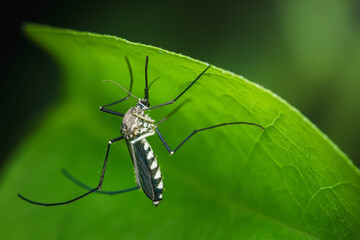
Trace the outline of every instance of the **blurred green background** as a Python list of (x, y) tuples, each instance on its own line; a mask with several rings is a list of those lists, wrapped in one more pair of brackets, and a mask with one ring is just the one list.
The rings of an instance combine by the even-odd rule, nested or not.
[(360, 121), (360, 66), (360, 2), (355, 0), (287, 1), (283, 0), (271, 1), (183, 1), (179, 2), (159, 1), (57, 1), (6, 1), (1, 15), (2, 19), (1, 69), (2, 75), (1, 100), (3, 108), (1, 120), (1, 155), (2, 167), (20, 140), (35, 129), (46, 107), (62, 98), (62, 81), (60, 72), (55, 63), (37, 47), (28, 41), (20, 32), (20, 24), (26, 20), (55, 26), (118, 36), (129, 40), (159, 47), (199, 59), (241, 75), (273, 91), (298, 109), (313, 122), (326, 134), (359, 166), (360, 164), (358, 146), (360, 139), (360, 129), (357, 125)]
[[(85, 99), (79, 91), (80, 102), (85, 102), (95, 111), (70, 112), (71, 118), (56, 108), (64, 98), (66, 85), (60, 69), (51, 58), (20, 33), (20, 25), (25, 21), (37, 22), (61, 27), (119, 36), (132, 41), (156, 46), (196, 58), (244, 76), (250, 80), (270, 89), (297, 108), (325, 133), (359, 166), (360, 162), (357, 147), (360, 136), (360, 130), (356, 127), (360, 117), (359, 99), (360, 59), (360, 3), (356, 1), (269, 1), (195, 2), (185, 1), (174, 3), (163, 1), (149, 2), (139, 1), (135, 3), (118, 1), (47, 1), (41, 0), (29, 1), (7, 1), (1, 15), (2, 32), (1, 57), (3, 113), (1, 119), (1, 180), (11, 170), (17, 174), (12, 175), (12, 184), (4, 184), (2, 202), (9, 203), (16, 197), (15, 191), (31, 193), (39, 199), (56, 199), (60, 196), (78, 194), (79, 190), (61, 176), (59, 169), (65, 167), (89, 184), (96, 179), (93, 174), (100, 166), (91, 161), (84, 167), (84, 160), (94, 159), (101, 164), (104, 145), (100, 145), (118, 134), (118, 128), (113, 129), (97, 110), (97, 99)], [(248, 223), (247, 213), (231, 215), (232, 211), (223, 213), (222, 204), (208, 204), (208, 195), (192, 197), (187, 205), (182, 200), (184, 190), (193, 183), (190, 176), (214, 176), (210, 170), (180, 175), (190, 169), (203, 164), (199, 161), (191, 162), (187, 157), (188, 163), (181, 162), (181, 169), (178, 173), (169, 167), (170, 161), (162, 161), (170, 189), (173, 195), (166, 208), (156, 208), (142, 203), (148, 200), (135, 194), (129, 194), (120, 199), (97, 196), (67, 208), (40, 208), (26, 205), (18, 199), (14, 205), (4, 207), (0, 232), (21, 238), (25, 235), (39, 234), (38, 225), (48, 223), (47, 228), (40, 235), (57, 237), (75, 233), (82, 234), (84, 229), (91, 229), (86, 237), (94, 233), (112, 236), (115, 229), (134, 238), (137, 231), (134, 219), (139, 220), (144, 229), (152, 227), (143, 216), (157, 217), (160, 224), (159, 233), (164, 229), (172, 230), (172, 224), (184, 223), (191, 227), (169, 232), (174, 235), (184, 234), (183, 229), (190, 229), (195, 221), (188, 221), (185, 213), (197, 211), (198, 229), (208, 228), (215, 224), (214, 229), (238, 229), (229, 224)], [(55, 139), (71, 145), (65, 149), (59, 148), (56, 140), (45, 147), (39, 143), (21, 159), (29, 159), (19, 172), (15, 155), (23, 151), (17, 148), (27, 136), (38, 132), (50, 122), (42, 116), (57, 112), (53, 119), (59, 122), (58, 128), (48, 132), (50, 138), (40, 138), (44, 142)], [(129, 161), (113, 167), (107, 176), (106, 189), (117, 189), (119, 179), (127, 179), (124, 185), (131, 183), (133, 174)], [(254, 208), (279, 213), (271, 198), (244, 194), (241, 190), (235, 193), (245, 203), (263, 204)], [(326, 224), (340, 222), (349, 229), (353, 226), (341, 218), (349, 213), (332, 207), (326, 200), (322, 202), (329, 209), (334, 209), (334, 222), (325, 222), (323, 231), (339, 229)], [(95, 126), (94, 122), (104, 124), (106, 132), (93, 127), (89, 133), (73, 126), (74, 117), (79, 125)], [(203, 153), (195, 151), (199, 145), (191, 145), (191, 159), (200, 159)], [(352, 194), (342, 200), (350, 204), (358, 202), (359, 195)], [(170, 187), (176, 186), (176, 177), (188, 180), (178, 189)], [(297, 211), (287, 202), (281, 212)], [(339, 183), (337, 194), (352, 186)], [(104, 231), (98, 230), (98, 218), (104, 219)], [(311, 219), (315, 222), (322, 217), (320, 209)], [(107, 99), (115, 95), (116, 88), (106, 96), (100, 95)], [(214, 160), (222, 157), (221, 145)], [(121, 148), (114, 148), (114, 157), (121, 152)], [(280, 175), (274, 174), (268, 177), (269, 182)], [(26, 224), (33, 217), (35, 227)], [(182, 152), (178, 158), (183, 159), (189, 152)], [(248, 182), (241, 182), (249, 188), (255, 188)], [(222, 161), (213, 170), (221, 169)], [(355, 203), (353, 215), (358, 216)], [(14, 176), (24, 176), (24, 178), (14, 180)], [(118, 126), (117, 118), (110, 120)], [(265, 225), (254, 224), (263, 230)], [(159, 154), (165, 149), (156, 148)], [(13, 158), (14, 164), (5, 161)], [(212, 181), (217, 182), (217, 178), (209, 177)], [(54, 186), (58, 186), (58, 191), (53, 191)], [(192, 231), (199, 235), (203, 231)], [(324, 166), (324, 171), (332, 172)], [(22, 231), (22, 227), (31, 231)], [(199, 206), (203, 208), (191, 210)], [(242, 147), (248, 146), (242, 142)], [(310, 178), (323, 177), (319, 175)], [(91, 207), (94, 211), (89, 213)]]

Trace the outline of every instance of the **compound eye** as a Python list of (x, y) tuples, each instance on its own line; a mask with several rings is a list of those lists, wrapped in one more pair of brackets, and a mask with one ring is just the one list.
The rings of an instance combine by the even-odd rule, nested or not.
[(151, 106), (150, 105), (149, 101), (145, 100), (141, 102), (143, 103), (142, 104), (147, 107)]

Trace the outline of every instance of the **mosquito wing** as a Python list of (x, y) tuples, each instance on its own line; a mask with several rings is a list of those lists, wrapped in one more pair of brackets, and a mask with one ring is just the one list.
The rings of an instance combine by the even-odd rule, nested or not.
[(131, 155), (133, 162), (137, 182), (141, 185), (141, 187), (146, 195), (149, 199), (154, 200), (155, 198), (155, 194), (151, 171), (148, 166), (147, 161), (147, 157), (148, 153), (145, 149), (145, 147), (143, 142), (139, 141), (133, 144), (127, 141), (128, 147), (131, 153)]

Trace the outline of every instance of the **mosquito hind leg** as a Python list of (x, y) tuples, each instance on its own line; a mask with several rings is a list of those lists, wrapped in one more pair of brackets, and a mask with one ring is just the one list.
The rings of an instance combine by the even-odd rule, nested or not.
[(116, 138), (109, 141), (102, 170), (99, 183), (98, 183), (97, 187), (93, 188), (86, 193), (68, 201), (55, 203), (42, 203), (33, 201), (26, 198), (19, 194), (18, 195), (20, 198), (30, 203), (38, 205), (47, 206), (52, 206), (68, 204), (75, 201), (80, 199), (102, 188), (103, 181), (105, 173), (107, 162), (108, 157), (111, 144), (112, 144), (123, 139), (124, 137), (122, 136), (117, 138)]
[(215, 128), (228, 125), (234, 125), (241, 124), (252, 125), (260, 128), (264, 130), (264, 127), (260, 125), (254, 123), (242, 122), (231, 122), (229, 123), (225, 123), (212, 126), (209, 127), (196, 130), (196, 129), (191, 133), (190, 133), (188, 137), (187, 137), (173, 150), (171, 149), (165, 140), (158, 128), (156, 126), (155, 130), (160, 139), (170, 154), (174, 154), (182, 145), (194, 135), (199, 132), (212, 129)]

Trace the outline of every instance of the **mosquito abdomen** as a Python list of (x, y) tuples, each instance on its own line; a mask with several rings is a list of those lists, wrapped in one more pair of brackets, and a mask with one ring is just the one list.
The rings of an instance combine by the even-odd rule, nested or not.
[(150, 145), (146, 139), (144, 139), (140, 142), (142, 142), (146, 155), (146, 161), (149, 171), (151, 174), (151, 180), (153, 188), (154, 196), (152, 200), (154, 205), (157, 206), (160, 202), (162, 200), (163, 186), (162, 175), (160, 169), (160, 168), (154, 155), (154, 153)]

